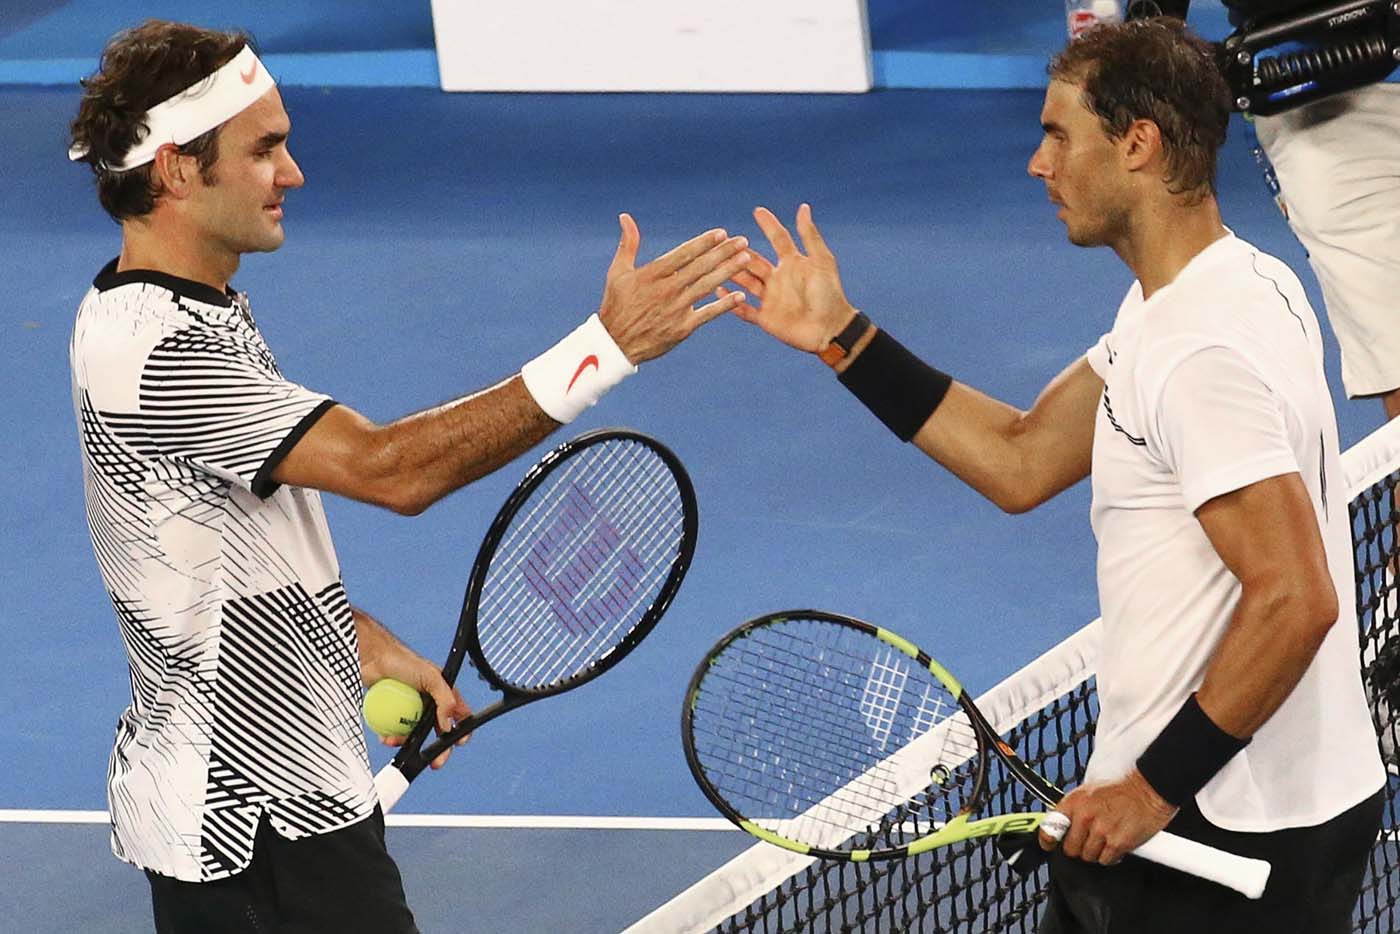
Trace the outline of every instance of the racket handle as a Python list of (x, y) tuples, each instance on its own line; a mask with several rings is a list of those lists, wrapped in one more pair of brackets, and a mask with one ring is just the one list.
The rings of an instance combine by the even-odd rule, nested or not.
[(409, 786), (409, 780), (390, 762), (384, 766), (375, 776), (374, 784), (381, 808), (384, 814), (388, 814)]
[(1134, 851), (1136, 855), (1155, 863), (1224, 885), (1252, 899), (1258, 899), (1263, 893), (1272, 868), (1269, 862), (1227, 852), (1174, 834), (1159, 832)]

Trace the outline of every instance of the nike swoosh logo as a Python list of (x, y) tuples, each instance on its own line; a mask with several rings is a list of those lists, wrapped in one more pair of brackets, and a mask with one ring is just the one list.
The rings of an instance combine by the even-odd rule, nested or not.
[(599, 368), (599, 361), (597, 356), (590, 354), (581, 361), (566, 390), (566, 394), (571, 391), (575, 383), (588, 367), (592, 366), (595, 370)]
[(256, 76), (258, 66), (256, 61), (251, 67), (247, 73), (240, 72), (240, 78), (244, 84), (252, 84)]

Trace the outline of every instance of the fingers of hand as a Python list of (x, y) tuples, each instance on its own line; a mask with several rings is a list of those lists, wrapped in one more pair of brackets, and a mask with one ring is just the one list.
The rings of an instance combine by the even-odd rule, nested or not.
[(714, 289), (741, 273), (748, 263), (749, 258), (746, 251), (740, 250), (689, 286), (683, 295), (687, 304), (691, 304), (714, 291)]
[(765, 286), (764, 282), (750, 272), (746, 270), (737, 273), (731, 277), (733, 282), (746, 289), (760, 299), (762, 298)]
[(790, 257), (800, 255), (796, 245), (790, 234), (773, 213), (764, 207), (757, 207), (754, 212), (754, 218), (760, 228), (774, 248), (780, 263)]
[(725, 244), (727, 240), (740, 238), (729, 238), (725, 230), (717, 228), (705, 232), (683, 243), (649, 263), (644, 268), (659, 276), (666, 276), (676, 272), (712, 250)]
[(1046, 851), (1053, 850), (1060, 842), (1068, 831), (1070, 826), (1070, 819), (1059, 811), (1050, 811), (1040, 825), (1038, 837), (1041, 848)]
[[(671, 275), (670, 280), (686, 292), (720, 269), (731, 269), (736, 272), (747, 265), (749, 258), (746, 249), (748, 242), (746, 237), (736, 236), (724, 240), (678, 269)], [(712, 290), (713, 285), (703, 288), (703, 294)]]
[(745, 296), (743, 292), (725, 292), (722, 296), (717, 288), (714, 294), (719, 295), (718, 301), (709, 302), (694, 309), (696, 327), (730, 311), (737, 311), (739, 307), (743, 305)]
[[(759, 312), (757, 308), (748, 302), (744, 293), (730, 290), (722, 286), (715, 288), (714, 294), (722, 300), (728, 299), (733, 303), (727, 308), (743, 320), (752, 323), (756, 322)], [(699, 310), (703, 312), (717, 303), (713, 303)]]

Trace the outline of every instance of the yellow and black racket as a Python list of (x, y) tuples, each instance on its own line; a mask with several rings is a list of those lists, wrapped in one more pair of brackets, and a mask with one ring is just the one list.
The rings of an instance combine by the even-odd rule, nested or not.
[[(906, 639), (861, 620), (817, 610), (792, 610), (758, 617), (731, 631), (712, 648), (691, 679), (683, 711), (683, 738), (687, 761), (701, 789), (722, 814), (755, 837), (796, 852), (827, 859), (854, 861), (898, 859), (969, 839), (1036, 830), (1051, 811), (982, 815), (988, 793), (988, 766), (993, 756), (1049, 810), (1064, 793), (1025, 764), (994, 730), (952, 673)], [(1159, 833), (1136, 851), (1136, 855), (1223, 884), (1255, 899), (1262, 894), (1271, 865), (1165, 833)], [(890, 846), (891, 837), (909, 842)]]

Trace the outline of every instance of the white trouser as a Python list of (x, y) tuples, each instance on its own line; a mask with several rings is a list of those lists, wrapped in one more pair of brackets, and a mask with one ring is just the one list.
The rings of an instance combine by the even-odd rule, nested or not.
[(1324, 296), (1327, 314), (1341, 347), (1343, 384), (1349, 397), (1381, 394), (1400, 387), (1400, 83), (1382, 83), (1335, 95), (1275, 116), (1256, 118), (1257, 136), (1276, 171), (1290, 225), (1306, 249)]

